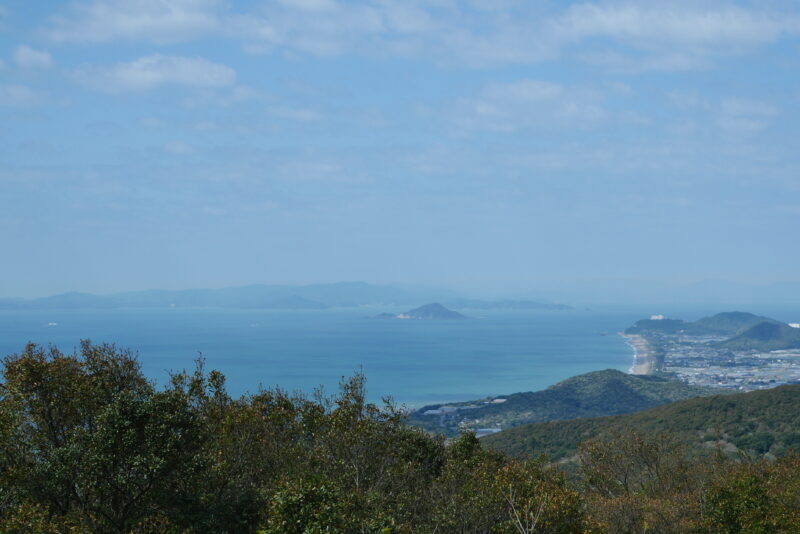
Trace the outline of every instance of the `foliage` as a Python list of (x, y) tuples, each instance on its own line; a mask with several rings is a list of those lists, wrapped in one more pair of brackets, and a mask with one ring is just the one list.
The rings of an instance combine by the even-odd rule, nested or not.
[(710, 533), (753, 533), (800, 532), (800, 457), (793, 454), (773, 463), (761, 462), (747, 462), (734, 466), (725, 472), (711, 484), (706, 492), (702, 516), (702, 526), (704, 531)]
[(274, 389), (233, 400), (225, 391), (223, 375), (205, 371), (201, 360), (194, 371), (174, 374), (162, 390), (144, 378), (135, 355), (110, 345), (94, 345), (86, 341), (74, 355), (29, 344), (22, 353), (5, 358), (0, 405), (0, 532), (176, 532), (301, 532), (306, 533), (515, 532), (533, 520), (541, 532), (573, 532), (585, 521), (580, 496), (559, 474), (539, 463), (519, 462), (483, 449), (475, 436), (467, 434), (447, 447), (443, 437), (431, 436), (405, 424), (406, 414), (387, 402), (380, 406), (366, 401), (365, 380), (361, 374), (342, 381), (339, 393), (330, 397), (317, 393), (311, 398)]
[[(274, 389), (234, 399), (227, 394), (222, 374), (205, 370), (201, 360), (193, 371), (173, 374), (167, 386), (159, 389), (144, 378), (134, 354), (109, 345), (83, 344), (75, 355), (31, 345), (4, 360), (0, 399), (0, 532), (46, 534), (124, 533), (401, 534), (495, 534), (629, 532), (791, 532), (800, 521), (800, 460), (793, 454), (771, 463), (760, 460), (735, 461), (722, 456), (700, 463), (672, 436), (621, 430), (583, 444), (577, 454), (580, 464), (572, 479), (543, 457), (518, 459), (484, 447), (484, 441), (467, 432), (449, 441), (406, 424), (406, 414), (387, 401), (380, 405), (367, 402), (363, 375), (342, 380), (338, 394), (305, 396)], [(764, 448), (766, 428), (740, 416), (748, 431), (737, 435), (755, 450)], [(787, 410), (791, 403), (770, 397), (758, 402), (775, 403)], [(786, 441), (797, 434), (787, 427), (782, 431)], [(703, 404), (689, 406), (704, 417)], [(744, 414), (736, 399), (730, 405)]]
[(699, 513), (702, 481), (708, 476), (705, 465), (690, 462), (683, 447), (665, 435), (646, 436), (633, 432), (617, 433), (606, 439), (591, 440), (582, 444), (579, 451), (581, 480), (585, 488), (587, 503), (596, 527), (605, 532), (688, 532)]
[(270, 503), (270, 512), (268, 518), (268, 525), (264, 534), (301, 534), (346, 533), (347, 529), (348, 504), (336, 490), (323, 482), (317, 484), (309, 483), (296, 483), (281, 488), (274, 494)]
[(155, 501), (174, 491), (175, 482), (186, 475), (199, 434), (199, 420), (185, 408), (179, 392), (172, 390), (157, 392), (141, 375), (138, 364), (131, 354), (109, 345), (94, 346), (83, 342), (80, 355), (66, 356), (54, 348), (47, 351), (30, 344), (21, 355), (8, 357), (4, 362), (5, 381), (2, 387), (2, 411), (11, 415), (4, 442), (5, 475), (10, 478), (15, 495), (3, 505), (12, 509), (30, 502), (64, 518), (66, 523), (99, 531), (126, 531), (151, 511)]
[(575, 455), (581, 442), (602, 436), (631, 431), (644, 435), (668, 433), (683, 443), (695, 454), (707, 453), (721, 446), (734, 450), (738, 447), (760, 453), (780, 453), (797, 444), (795, 435), (800, 425), (800, 385), (789, 385), (771, 389), (731, 395), (697, 398), (672, 403), (637, 413), (616, 416), (541, 423), (518, 427), (484, 438), (485, 443), (495, 449), (515, 455), (534, 455), (547, 454), (555, 460)]

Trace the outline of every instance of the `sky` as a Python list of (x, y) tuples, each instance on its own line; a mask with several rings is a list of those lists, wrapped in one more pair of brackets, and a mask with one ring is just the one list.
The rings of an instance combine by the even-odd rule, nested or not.
[(108, 292), (154, 288), (220, 287), (255, 283), (290, 284), (360, 280), (376, 283), (430, 284), (459, 289), (534, 293), (601, 283), (613, 288), (696, 283), (706, 280), (764, 283), (800, 281), (800, 8), (795, 1), (556, 2), (523, 0), (91, 0), (59, 1), (0, 0), (0, 297), (34, 297), (67, 291)]

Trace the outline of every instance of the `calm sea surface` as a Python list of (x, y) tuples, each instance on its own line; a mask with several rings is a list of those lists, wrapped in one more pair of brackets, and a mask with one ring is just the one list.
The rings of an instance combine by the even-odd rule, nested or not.
[(309, 391), (320, 385), (332, 393), (341, 377), (363, 369), (371, 399), (391, 395), (399, 402), (415, 405), (540, 389), (575, 374), (606, 368), (627, 369), (631, 363), (631, 350), (615, 333), (632, 323), (637, 315), (582, 312), (467, 312), (474, 319), (459, 321), (378, 320), (370, 317), (383, 310), (359, 309), (290, 312), (282, 311), (202, 309), (126, 309), (118, 310), (85, 310), (0, 312), (0, 354), (19, 352), (28, 341), (57, 345), (63, 352), (71, 352), (83, 337), (96, 342), (109, 342), (138, 351), (145, 373), (163, 385), (169, 371), (192, 367), (199, 352), (206, 358), (207, 368), (219, 369), (227, 376), (230, 393), (237, 394), (272, 386)]
[(236, 395), (272, 386), (309, 391), (322, 384), (327, 392), (335, 392), (339, 379), (361, 369), (367, 375), (369, 395), (374, 401), (389, 394), (397, 401), (411, 406), (541, 389), (573, 375), (608, 368), (628, 370), (633, 353), (617, 333), (643, 316), (641, 311), (611, 312), (574, 311), (544, 312), (508, 312), (464, 311), (473, 319), (461, 321), (378, 320), (370, 317), (382, 311), (402, 311), (382, 308), (286, 312), (282, 311), (202, 309), (149, 309), (34, 311), (0, 311), (0, 355), (19, 352), (27, 342), (57, 345), (63, 352), (71, 352), (84, 337), (96, 342), (111, 342), (138, 352), (145, 374), (164, 385), (168, 371), (190, 368), (200, 352), (206, 358), (207, 368), (220, 369), (227, 377), (229, 391)]

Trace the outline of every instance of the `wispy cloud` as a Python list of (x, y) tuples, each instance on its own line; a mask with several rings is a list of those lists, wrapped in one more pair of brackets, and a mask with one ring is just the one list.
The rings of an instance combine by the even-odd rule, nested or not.
[(779, 112), (776, 107), (769, 103), (751, 99), (731, 98), (723, 98), (719, 107), (718, 125), (724, 132), (739, 135), (748, 135), (757, 133), (768, 127), (772, 118)]
[(800, 28), (798, 17), (752, 11), (733, 5), (705, 8), (696, 5), (660, 2), (656, 3), (586, 3), (572, 6), (562, 15), (551, 22), (556, 32), (573, 40), (579, 40), (592, 37), (606, 37), (649, 48), (667, 44), (688, 46), (721, 47), (757, 45), (774, 41), (784, 32), (796, 33)]
[(777, 110), (774, 105), (764, 102), (750, 99), (732, 98), (724, 98), (721, 102), (720, 106), (723, 113), (734, 116), (753, 116), (770, 117), (777, 114)]
[(0, 84), (0, 106), (17, 107), (29, 107), (41, 104), (44, 100), (43, 96), (26, 86), (17, 84)]
[(165, 144), (163, 148), (165, 152), (175, 155), (183, 156), (192, 154), (194, 150), (192, 146), (186, 143), (182, 142), (174, 141)]
[(64, 14), (53, 17), (43, 31), (44, 36), (55, 42), (107, 42), (117, 40), (141, 40), (163, 43), (181, 42), (217, 31), (219, 24), (218, 11), (222, 2), (215, 0), (94, 0), (75, 4)]
[(321, 119), (321, 115), (317, 112), (313, 110), (305, 108), (297, 108), (281, 106), (271, 106), (267, 109), (271, 115), (275, 117), (280, 118), (303, 122), (316, 121)]
[(51, 55), (45, 51), (36, 50), (26, 45), (20, 45), (13, 51), (13, 59), (17, 66), (28, 69), (44, 69), (52, 67), (53, 63)]
[(212, 62), (202, 58), (194, 57), (171, 56), (155, 54), (129, 62), (120, 62), (113, 65), (90, 65), (79, 68), (74, 75), (83, 84), (102, 91), (114, 93), (149, 90), (164, 85), (179, 85), (193, 87), (221, 87), (233, 85), (236, 79), (236, 72), (228, 66)]
[(249, 102), (266, 101), (271, 98), (269, 94), (249, 86), (243, 85), (232, 85), (234, 86), (212, 87), (207, 87), (189, 94), (183, 101), (183, 105), (189, 108), (229, 107)]
[(685, 116), (677, 125), (678, 129), (682, 130), (684, 134), (698, 129), (700, 123), (714, 125), (723, 133), (737, 135), (748, 135), (755, 134), (767, 128), (772, 120), (778, 115), (779, 111), (775, 104), (760, 100), (728, 96), (715, 99), (711, 99), (696, 92), (669, 92), (667, 97), (677, 111), (689, 114), (691, 118)]
[(487, 8), (487, 2), (402, 0), (367, 1), (315, 0), (276, 0), (238, 11), (220, 0), (92, 0), (74, 5), (70, 10), (52, 19), (42, 32), (56, 42), (104, 42), (116, 40), (134, 40), (160, 43), (185, 41), (212, 34), (240, 41), (245, 50), (266, 54), (284, 49), (322, 56), (353, 53), (358, 54), (415, 57), (479, 66), (509, 63), (534, 63), (566, 56), (618, 70), (683, 70), (705, 66), (715, 57), (742, 53), (800, 32), (800, 17), (795, 13), (723, 3), (707, 4), (654, 2), (650, 3), (609, 1), (580, 3), (571, 5), (524, 2), (499, 2)]
[(457, 128), (469, 130), (487, 130), (503, 132), (513, 132), (534, 127), (573, 127), (591, 124), (606, 118), (608, 114), (602, 105), (600, 92), (537, 80), (520, 80), (509, 83), (494, 83), (487, 85), (476, 97), (460, 99), (456, 106), (454, 121)]
[[(575, 5), (548, 22), (551, 33), (561, 43), (576, 45), (590, 40), (605, 39), (596, 44), (597, 49), (578, 53), (584, 60), (618, 70), (682, 70), (706, 66), (712, 57), (741, 53), (760, 46), (774, 42), (785, 35), (797, 35), (800, 31), (800, 17), (795, 13), (783, 13), (759, 10), (751, 10), (735, 5), (721, 5), (705, 7), (692, 4), (659, 2), (650, 3), (611, 2), (607, 3), (587, 3)], [(637, 52), (633, 54), (624, 49), (613, 49), (611, 45), (621, 45)]]

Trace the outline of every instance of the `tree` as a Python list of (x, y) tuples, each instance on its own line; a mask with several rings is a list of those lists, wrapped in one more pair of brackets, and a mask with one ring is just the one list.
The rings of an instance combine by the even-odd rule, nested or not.
[(793, 454), (773, 462), (763, 461), (746, 461), (730, 464), (716, 476), (705, 492), (702, 520), (703, 531), (710, 533), (750, 533), (797, 532), (800, 524), (800, 456)]
[(75, 525), (84, 525), (96, 532), (125, 532), (148, 518), (163, 515), (181, 503), (181, 497), (176, 491), (179, 482), (201, 467), (196, 454), (202, 441), (199, 418), (192, 408), (185, 392), (174, 388), (159, 392), (143, 376), (135, 356), (112, 345), (93, 345), (87, 341), (81, 344), (81, 353), (67, 356), (57, 350), (28, 345), (21, 354), (8, 357), (4, 362), (3, 406), (13, 413), (11, 428), (6, 424), (6, 432), (11, 432), (19, 450), (4, 443), (4, 454), (12, 462), (5, 472), (14, 474), (19, 502), (32, 501)]
[(591, 440), (583, 443), (579, 448), (580, 472), (591, 517), (601, 531), (619, 533), (659, 531), (679, 533), (691, 530), (699, 514), (702, 482), (707, 475), (702, 465), (690, 461), (684, 448), (665, 435), (646, 436), (633, 432), (618, 432), (608, 438)]

